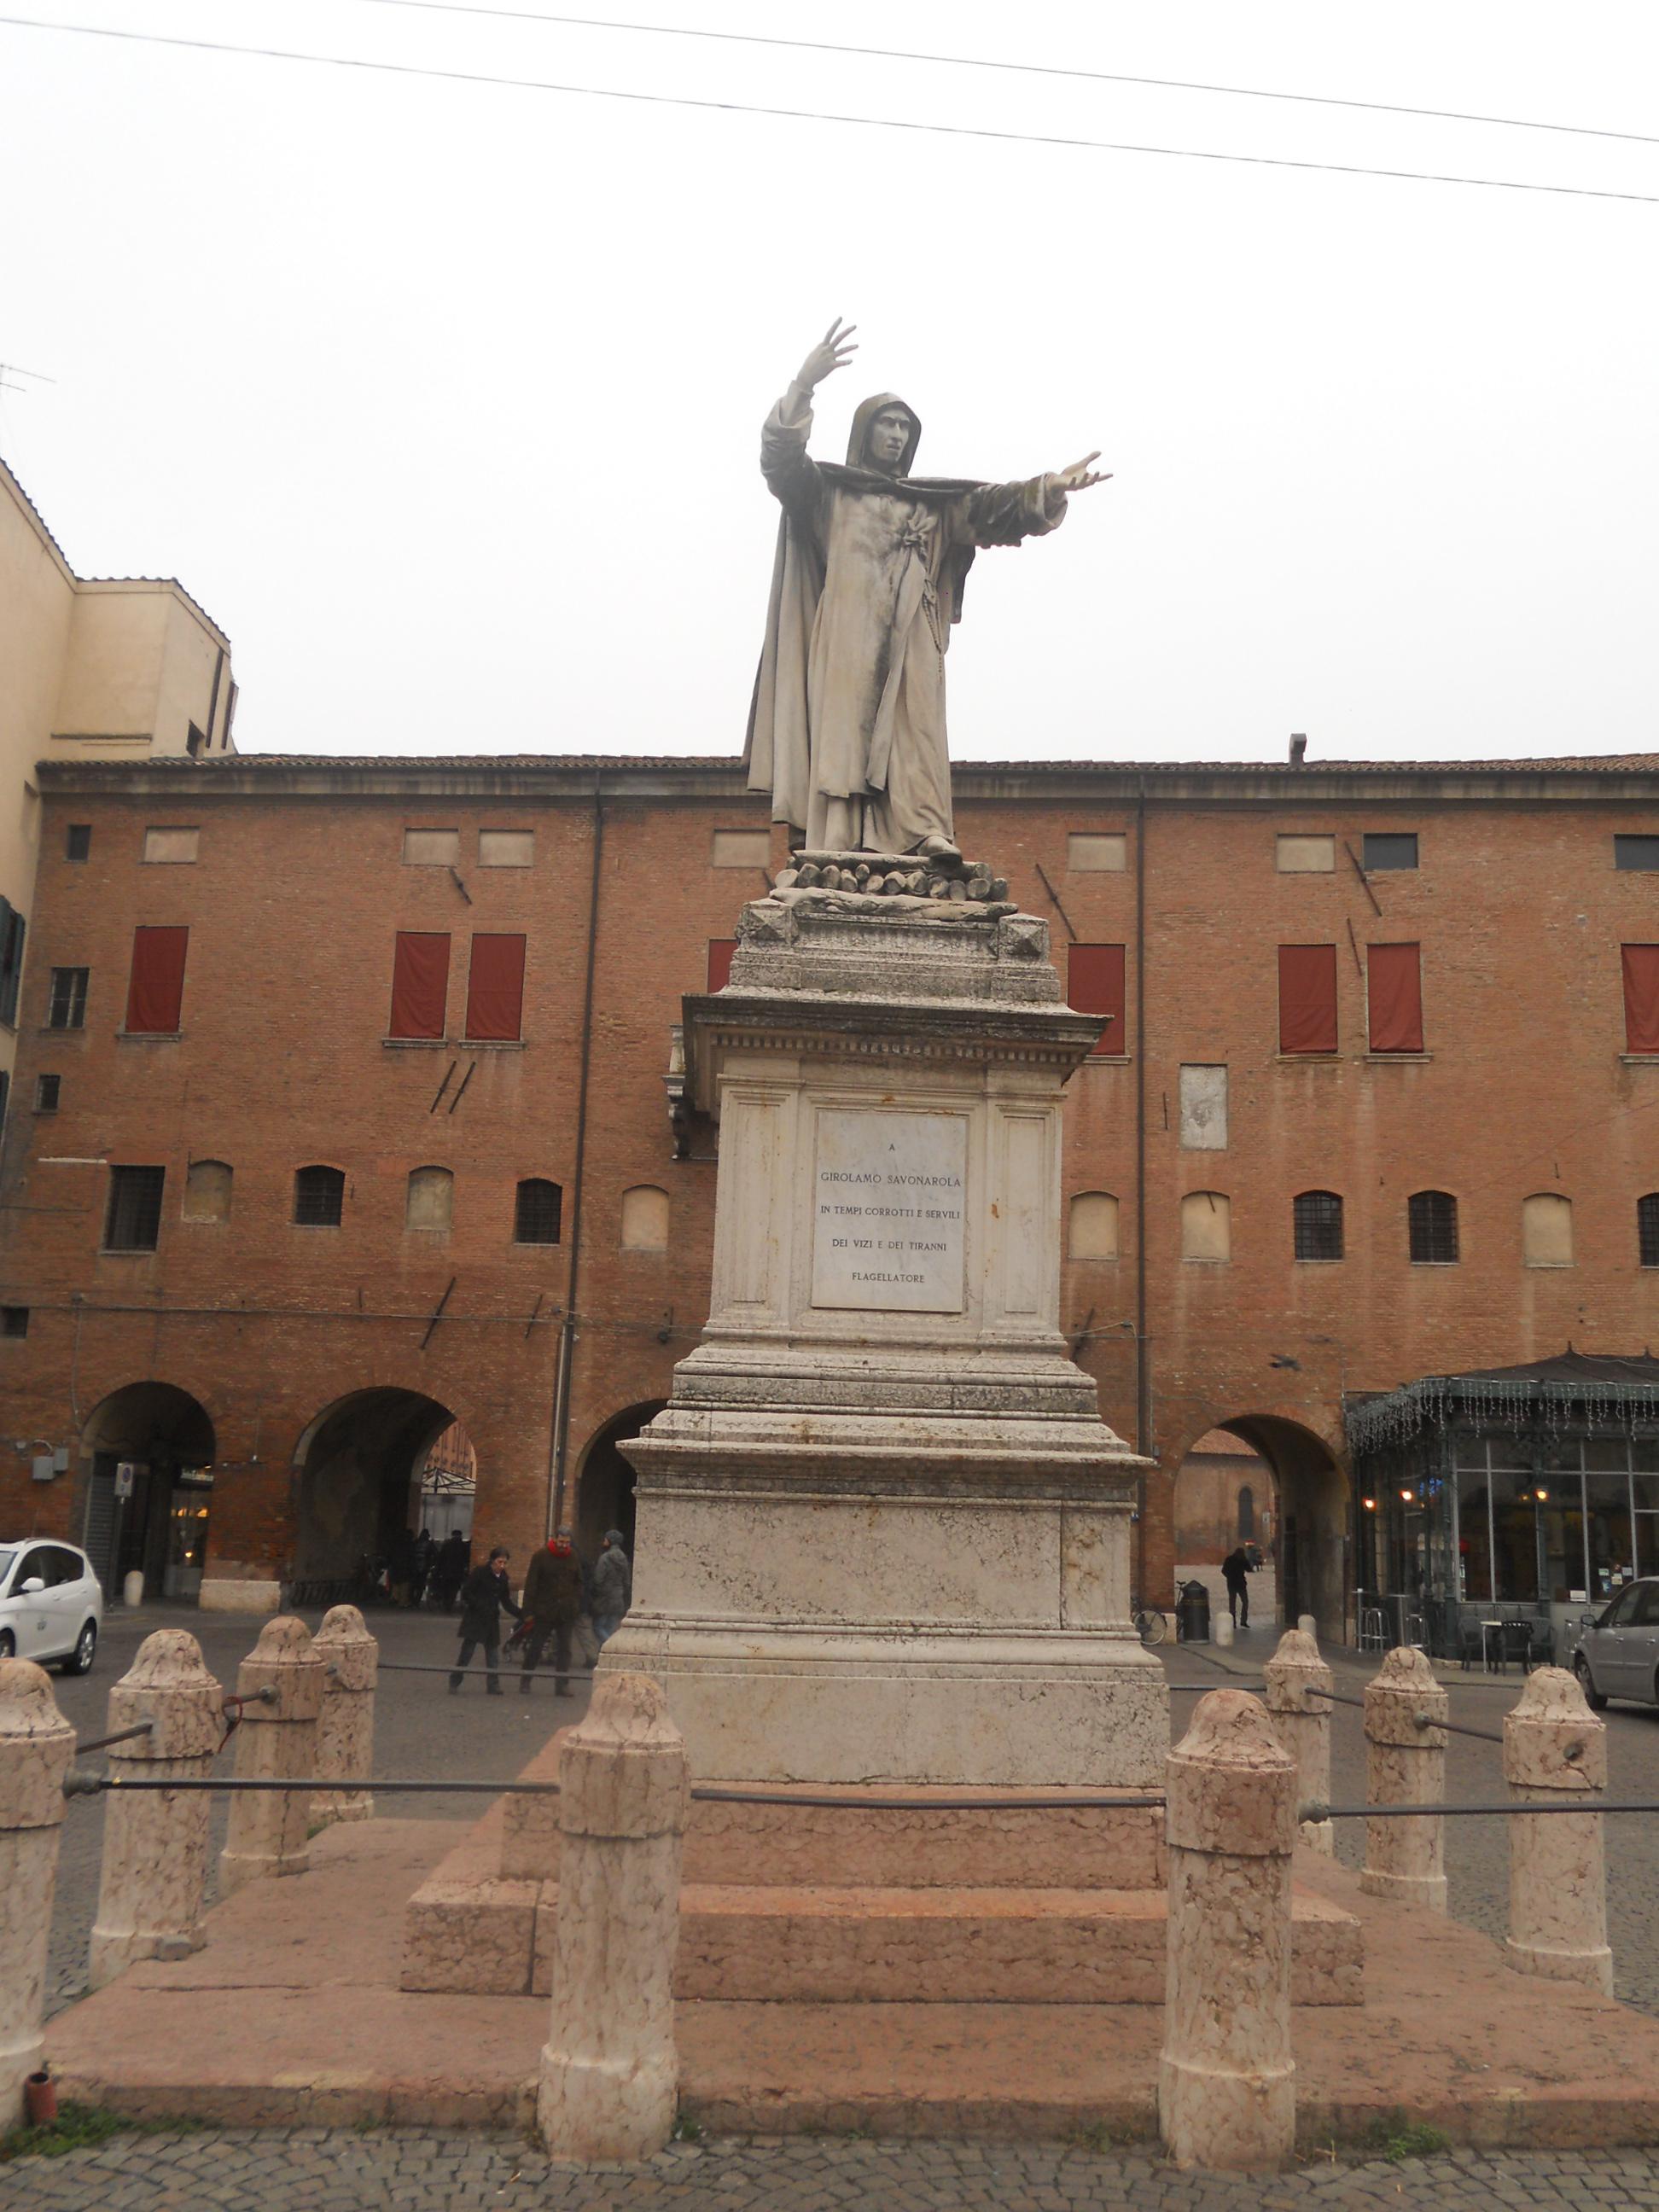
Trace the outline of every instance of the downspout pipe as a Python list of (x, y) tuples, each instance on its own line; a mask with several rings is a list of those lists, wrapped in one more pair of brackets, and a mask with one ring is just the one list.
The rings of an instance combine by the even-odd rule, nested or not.
[(592, 847), (572, 1200), (569, 1226), (570, 1248), (564, 1312), (560, 1330), (550, 1444), (546, 1533), (550, 1538), (564, 1522), (570, 1401), (577, 1317), (598, 929), (605, 823), (601, 777), (596, 772), (592, 803)]
[[(1147, 1356), (1146, 1135), (1147, 1046), (1146, 1020), (1146, 808), (1144, 779), (1138, 779), (1135, 826), (1135, 1108), (1136, 1127), (1135, 1180), (1136, 1316), (1135, 1322), (1136, 1450), (1141, 1456), (1150, 1456), (1152, 1440), (1151, 1379)], [(1137, 1522), (1137, 1589), (1145, 1605), (1146, 1480), (1140, 1477), (1139, 1511)]]

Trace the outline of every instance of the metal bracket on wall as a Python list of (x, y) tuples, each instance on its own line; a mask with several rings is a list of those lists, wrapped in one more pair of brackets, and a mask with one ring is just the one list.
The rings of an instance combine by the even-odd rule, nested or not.
[(447, 1111), (452, 1115), (460, 1102), (478, 1064), (476, 1058), (469, 1063), (467, 1071), (449, 1104)]
[(428, 1344), (443, 1314), (458, 1279), (453, 1274), (430, 1318), (422, 1340), (420, 1349), (423, 1351)]
[(1079, 942), (1078, 934), (1046, 871), (1039, 860), (1036, 864), (1036, 871), (1062, 921), (1073, 943)]

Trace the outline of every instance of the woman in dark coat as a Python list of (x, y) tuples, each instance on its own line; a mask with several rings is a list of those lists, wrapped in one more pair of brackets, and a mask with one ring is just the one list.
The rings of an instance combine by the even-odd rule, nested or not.
[(456, 1668), (448, 1675), (449, 1692), (459, 1692), (465, 1671), (480, 1644), (484, 1651), (488, 1668), (487, 1685), (489, 1694), (502, 1694), (499, 1674), (501, 1609), (517, 1619), (523, 1617), (510, 1594), (506, 1570), (508, 1553), (505, 1549), (492, 1550), (486, 1563), (471, 1571), (461, 1593), (460, 1645)]

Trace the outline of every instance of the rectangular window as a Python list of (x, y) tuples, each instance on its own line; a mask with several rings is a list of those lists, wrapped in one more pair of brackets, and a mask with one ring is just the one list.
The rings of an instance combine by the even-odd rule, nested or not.
[(1618, 871), (1643, 872), (1659, 872), (1659, 835), (1614, 835), (1614, 866)]
[(27, 1336), (30, 1310), (25, 1306), (0, 1306), (0, 1336), (9, 1338), (22, 1338)]
[(732, 961), (737, 944), (737, 939), (713, 939), (708, 941), (707, 956), (707, 990), (711, 994), (724, 989), (729, 981)]
[(1067, 951), (1067, 994), (1069, 1005), (1078, 1012), (1110, 1017), (1093, 1051), (1100, 1054), (1121, 1055), (1127, 1052), (1125, 1028), (1125, 947), (1121, 945), (1072, 944)]
[(117, 1166), (111, 1169), (111, 1180), (103, 1248), (111, 1251), (153, 1251), (157, 1246), (165, 1181), (165, 1168), (158, 1166)]
[(1369, 1049), (1375, 1054), (1421, 1054), (1425, 1050), (1422, 1007), (1419, 945), (1415, 944), (1369, 945), (1366, 954), (1369, 1030)]
[(404, 833), (402, 857), (405, 865), (453, 866), (459, 862), (459, 833), (458, 829), (429, 829), (407, 828)]
[(1285, 1054), (1331, 1054), (1338, 1049), (1337, 977), (1336, 949), (1334, 945), (1279, 945), (1279, 1052)]
[(1417, 870), (1419, 864), (1417, 833), (1366, 833), (1363, 839), (1363, 866), (1367, 872), (1391, 870)]
[(60, 1097), (61, 1076), (57, 1073), (42, 1073), (37, 1077), (35, 1110), (39, 1113), (52, 1113), (58, 1109)]
[(770, 836), (767, 830), (715, 830), (712, 834), (711, 866), (720, 868), (764, 869), (770, 857)]
[(1074, 832), (1068, 834), (1068, 870), (1072, 872), (1121, 872), (1127, 868), (1127, 833)]
[(451, 939), (448, 933), (399, 932), (396, 935), (389, 1034), (393, 1038), (439, 1040), (444, 1036)]
[(483, 829), (478, 832), (478, 863), (481, 867), (529, 868), (534, 863), (534, 834), (532, 830)]
[(149, 827), (144, 832), (143, 860), (145, 864), (192, 864), (198, 859), (199, 829), (186, 827)]
[(89, 824), (70, 824), (66, 828), (65, 856), (70, 862), (84, 862), (88, 859), (92, 830)]
[(523, 988), (526, 939), (523, 934), (475, 933), (471, 941), (465, 1037), (477, 1041), (517, 1041), (521, 1036)]
[(26, 933), (26, 920), (3, 899), (0, 897), (0, 1022), (9, 1026), (15, 1026)]
[(1314, 835), (1279, 835), (1276, 841), (1276, 865), (1279, 872), (1330, 872), (1334, 871), (1334, 834)]
[(1659, 1054), (1659, 944), (1638, 944), (1621, 946), (1627, 1052), (1640, 1054)]
[(52, 970), (47, 1026), (53, 1030), (78, 1030), (83, 1027), (89, 971), (87, 968), (55, 968)]
[(189, 933), (188, 927), (141, 926), (136, 928), (125, 1029), (127, 1035), (173, 1035), (179, 1030)]
[(204, 732), (191, 721), (187, 726), (186, 752), (191, 759), (199, 758), (207, 748), (208, 741)]

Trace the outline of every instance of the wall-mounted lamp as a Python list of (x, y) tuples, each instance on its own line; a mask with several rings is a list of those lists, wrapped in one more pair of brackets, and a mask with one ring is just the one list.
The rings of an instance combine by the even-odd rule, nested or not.
[(1367, 1497), (1362, 1500), (1364, 1510), (1373, 1512), (1376, 1510), (1376, 1501), (1374, 1498)]

